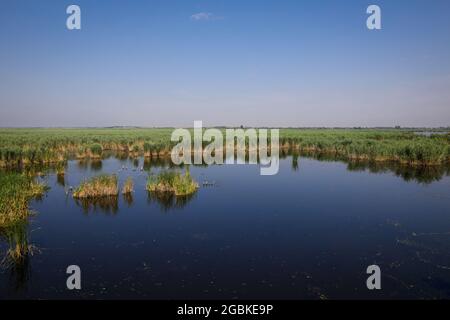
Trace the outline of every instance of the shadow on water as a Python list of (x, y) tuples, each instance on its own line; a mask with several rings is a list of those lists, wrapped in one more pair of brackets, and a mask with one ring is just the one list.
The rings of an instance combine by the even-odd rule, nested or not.
[(1, 268), (5, 269), (9, 271), (9, 286), (15, 290), (13, 291), (22, 291), (26, 289), (31, 273), (31, 269), (30, 256), (34, 253), (38, 251), (33, 245), (29, 244), (28, 235), (28, 221), (20, 221), (8, 226), (0, 229), (0, 238), (4, 240), (8, 245), (6, 252), (3, 257), (0, 264)]

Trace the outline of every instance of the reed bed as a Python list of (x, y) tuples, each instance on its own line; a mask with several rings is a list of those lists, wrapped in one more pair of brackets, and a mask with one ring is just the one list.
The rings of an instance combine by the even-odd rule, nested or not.
[(17, 222), (26, 220), (30, 214), (29, 205), (29, 201), (34, 198), (42, 196), (47, 191), (48, 187), (43, 184), (37, 182), (31, 177), (23, 174), (13, 173), (0, 173), (0, 229)]
[[(27, 164), (43, 164), (63, 162), (73, 156), (81, 158), (101, 158), (105, 151), (126, 152), (132, 156), (159, 157), (168, 156), (175, 143), (169, 140), (173, 129), (169, 128), (159, 128), (147, 129), (143, 128), (79, 129), (35, 129), (0, 129), (0, 166), (11, 166)], [(394, 161), (411, 165), (438, 165), (450, 162), (450, 134), (436, 134), (428, 136), (415, 134), (412, 130), (392, 129), (281, 129), (280, 134), (280, 149), (291, 148), (300, 151), (308, 151), (332, 153), (340, 155), (350, 160)]]
[(118, 196), (118, 183), (116, 175), (100, 175), (89, 179), (82, 182), (73, 192), (73, 197), (77, 199), (96, 198), (101, 197), (114, 196)]
[(160, 172), (157, 176), (149, 176), (147, 183), (147, 190), (151, 192), (160, 193), (172, 193), (178, 196), (184, 196), (192, 194), (196, 192), (199, 187), (197, 183), (191, 176), (189, 170), (185, 170), (187, 171), (183, 174), (173, 171), (164, 171)]
[(12, 266), (20, 266), (25, 264), (29, 256), (34, 254), (37, 251), (39, 251), (35, 246), (29, 243), (28, 238), (28, 220), (18, 220), (5, 227), (0, 230), (0, 235), (6, 240), (8, 244), (8, 248), (5, 255), (0, 263), (1, 266), (8, 268)]

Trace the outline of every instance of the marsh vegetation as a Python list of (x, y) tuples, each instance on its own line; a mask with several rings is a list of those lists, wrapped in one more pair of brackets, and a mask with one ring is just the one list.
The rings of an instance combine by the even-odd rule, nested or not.
[(93, 177), (82, 182), (73, 192), (73, 197), (78, 199), (87, 198), (93, 198), (113, 196), (118, 196), (118, 181), (116, 175), (105, 175), (107, 174)]
[[(132, 157), (144, 156), (148, 158), (157, 158), (169, 156), (172, 147), (176, 144), (169, 140), (173, 129), (115, 128), (117, 129), (0, 129), (0, 166), (32, 165), (63, 162), (72, 158), (87, 159), (101, 159), (107, 151), (128, 153)], [(418, 135), (415, 130), (385, 129), (280, 129), (280, 149), (290, 148), (303, 152), (308, 151), (332, 153), (345, 157), (349, 160), (393, 161), (410, 165), (438, 165), (450, 162), (450, 135), (445, 131), (435, 132), (429, 135)]]
[(181, 174), (180, 172), (170, 171), (164, 171), (160, 172), (157, 176), (149, 175), (147, 183), (147, 190), (151, 192), (158, 193), (171, 193), (177, 196), (184, 196), (192, 194), (196, 192), (199, 186), (190, 175), (189, 169), (186, 169), (185, 173)]
[(48, 189), (46, 185), (35, 181), (35, 179), (25, 174), (15, 173), (0, 173), (0, 229), (20, 221), (26, 220), (30, 214), (29, 205), (29, 201), (34, 198), (42, 196)]
[(128, 177), (124, 184), (122, 188), (122, 194), (127, 195), (131, 194), (134, 190), (134, 185), (133, 181), (131, 177)]

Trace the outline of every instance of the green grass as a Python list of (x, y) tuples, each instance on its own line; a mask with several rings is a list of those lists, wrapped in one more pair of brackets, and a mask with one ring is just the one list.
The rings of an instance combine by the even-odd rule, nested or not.
[(34, 198), (42, 196), (48, 189), (45, 185), (35, 182), (33, 178), (24, 174), (12, 173), (0, 173), (0, 229), (16, 223), (20, 221), (26, 221), (26, 220), (30, 214), (29, 205), (29, 201)]
[(113, 175), (100, 175), (89, 179), (82, 182), (73, 192), (73, 197), (79, 199), (94, 198), (112, 196), (118, 196), (118, 187), (117, 176)]
[(185, 174), (173, 171), (164, 171), (160, 172), (157, 176), (150, 175), (147, 182), (147, 190), (151, 192), (160, 193), (172, 193), (178, 196), (184, 196), (192, 194), (196, 192), (198, 188), (198, 184), (194, 181), (190, 174), (189, 170), (186, 170)]
[(35, 246), (29, 244), (28, 237), (28, 221), (21, 219), (7, 225), (9, 226), (0, 229), (0, 236), (6, 240), (8, 244), (8, 248), (4, 257), (1, 261), (0, 265), (4, 267), (16, 266), (20, 266), (25, 264), (27, 260), (29, 255), (33, 255), (36, 250)]
[[(169, 140), (173, 129), (169, 128), (123, 128), (73, 129), (39, 128), (29, 129), (21, 128), (19, 129), (0, 129), (0, 166), (12, 166), (24, 164), (42, 164), (62, 162), (75, 156), (82, 158), (87, 157), (100, 158), (105, 151), (126, 152), (133, 156), (159, 157), (169, 155), (174, 143)], [(450, 162), (450, 135), (436, 135), (428, 136), (416, 135), (412, 131), (396, 129), (280, 129), (280, 144), (282, 148), (292, 148), (300, 151), (312, 151), (320, 153), (334, 153), (352, 160), (394, 161), (405, 164), (416, 165), (438, 165)]]

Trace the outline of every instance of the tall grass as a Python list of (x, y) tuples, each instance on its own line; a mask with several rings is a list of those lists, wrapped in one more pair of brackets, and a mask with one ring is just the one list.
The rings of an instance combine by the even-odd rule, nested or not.
[(36, 247), (29, 243), (28, 238), (28, 222), (25, 218), (24, 220), (20, 219), (11, 223), (6, 227), (0, 229), (0, 236), (4, 238), (7, 242), (9, 247), (6, 252), (6, 254), (1, 261), (1, 265), (7, 267), (14, 266), (19, 267), (25, 265), (29, 256), (34, 254), (33, 253), (37, 250)]
[(122, 188), (122, 194), (131, 194), (134, 190), (134, 185), (133, 181), (131, 177), (128, 177), (124, 184)]
[(118, 184), (116, 175), (100, 175), (89, 179), (82, 182), (73, 192), (73, 197), (78, 199), (87, 198), (93, 198), (111, 196), (118, 196)]
[(192, 194), (196, 192), (199, 186), (198, 185), (191, 176), (188, 169), (184, 174), (178, 172), (170, 171), (164, 171), (160, 172), (157, 176), (149, 176), (147, 183), (147, 190), (151, 192), (160, 193), (172, 193), (178, 196), (184, 196)]
[[(148, 129), (140, 128), (118, 129), (0, 129), (0, 166), (11, 166), (27, 164), (36, 164), (55, 163), (64, 161), (75, 155), (81, 158), (91, 157), (97, 158), (101, 157), (104, 151), (127, 152), (132, 156), (137, 156), (143, 153), (147, 157), (161, 157), (169, 155), (173, 144), (170, 140), (173, 129), (169, 128), (161, 129)], [(395, 161), (406, 164), (415, 165), (436, 165), (450, 162), (450, 135), (418, 135), (409, 130), (379, 129), (281, 129), (280, 134), (280, 148), (293, 148), (303, 151), (325, 152), (339, 154), (350, 160), (361, 159), (368, 159), (376, 161)]]
[(0, 173), (0, 228), (5, 227), (18, 221), (22, 221), (27, 219), (30, 213), (28, 204), (31, 199), (41, 196), (46, 192), (47, 188), (44, 184), (35, 182), (33, 178), (24, 174), (12, 173)]

